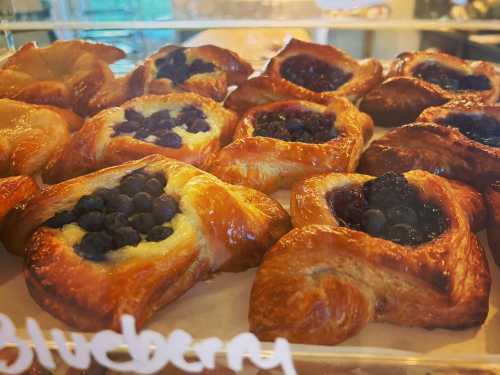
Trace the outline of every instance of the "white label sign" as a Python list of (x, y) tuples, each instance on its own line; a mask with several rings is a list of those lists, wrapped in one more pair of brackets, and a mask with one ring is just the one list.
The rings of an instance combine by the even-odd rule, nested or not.
[[(272, 355), (267, 358), (261, 356), (261, 342), (251, 333), (241, 333), (225, 344), (219, 338), (208, 338), (194, 344), (191, 335), (182, 330), (174, 330), (168, 338), (153, 330), (144, 330), (138, 333), (135, 328), (135, 318), (129, 315), (124, 315), (121, 321), (122, 329), (120, 333), (109, 330), (98, 332), (89, 340), (79, 333), (70, 333), (71, 351), (67, 344), (67, 339), (64, 332), (58, 329), (51, 329), (50, 335), (62, 360), (68, 365), (76, 369), (87, 369), (93, 359), (102, 366), (115, 371), (124, 372), (134, 372), (142, 374), (152, 374), (162, 369), (169, 363), (186, 372), (198, 373), (206, 369), (214, 369), (216, 365), (215, 357), (218, 351), (225, 349), (227, 358), (227, 364), (230, 369), (237, 372), (243, 370), (243, 359), (248, 358), (257, 368), (266, 369), (281, 367), (285, 375), (296, 375), (289, 344), (285, 339), (279, 338), (275, 340)], [(16, 329), (11, 319), (4, 314), (0, 314), (0, 349), (15, 344), (19, 353), (17, 359), (9, 365), (0, 359), (0, 373), (17, 374), (29, 369), (36, 357), (42, 366), (50, 370), (56, 367), (52, 352), (48, 348), (46, 340), (36, 320), (27, 317), (26, 326), (32, 346), (17, 337)], [(127, 346), (131, 360), (126, 362), (115, 362), (108, 355), (123, 346)], [(187, 362), (184, 356), (191, 348), (199, 360)]]

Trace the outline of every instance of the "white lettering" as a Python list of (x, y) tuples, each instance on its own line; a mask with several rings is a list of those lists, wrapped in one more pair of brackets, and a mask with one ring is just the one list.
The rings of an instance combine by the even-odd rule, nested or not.
[[(214, 369), (216, 365), (216, 355), (225, 346), (219, 338), (209, 338), (193, 344), (193, 337), (183, 330), (174, 330), (167, 339), (159, 333), (151, 330), (137, 332), (134, 317), (125, 314), (121, 320), (122, 334), (109, 330), (96, 333), (89, 342), (82, 334), (70, 333), (72, 344), (68, 346), (65, 334), (60, 330), (53, 328), (50, 332), (55, 345), (55, 350), (67, 365), (80, 370), (88, 369), (93, 357), (97, 363), (111, 370), (122, 372), (136, 372), (142, 374), (152, 374), (161, 370), (170, 362), (179, 369), (192, 373), (198, 373), (206, 369)], [(0, 359), (0, 373), (16, 374), (26, 371), (31, 365), (36, 356), (41, 365), (48, 369), (55, 369), (53, 354), (49, 349), (39, 325), (34, 319), (28, 318), (26, 324), (33, 349), (25, 342), (17, 337), (16, 329), (12, 321), (5, 314), (0, 314), (0, 349), (10, 346), (16, 347), (18, 351), (17, 358), (10, 364)], [(242, 371), (244, 358), (248, 358), (256, 367), (265, 370), (280, 366), (285, 375), (296, 375), (288, 342), (284, 339), (278, 338), (270, 355), (262, 356), (260, 341), (252, 333), (243, 333), (233, 338), (226, 346), (228, 367), (235, 371)], [(131, 360), (123, 361), (113, 360), (110, 354), (122, 348), (127, 348)], [(185, 355), (192, 350), (199, 360), (187, 362)]]

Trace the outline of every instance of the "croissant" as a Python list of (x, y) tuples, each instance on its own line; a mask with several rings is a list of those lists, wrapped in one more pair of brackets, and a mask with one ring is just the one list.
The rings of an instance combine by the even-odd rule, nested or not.
[(186, 48), (181, 46), (169, 45), (162, 48), (148, 58), (128, 75), (112, 81), (97, 94), (91, 101), (91, 106), (94, 113), (101, 109), (122, 104), (126, 100), (146, 94), (166, 94), (174, 92), (193, 92), (213, 99), (220, 102), (226, 97), (228, 86), (237, 85), (246, 80), (253, 70), (250, 64), (243, 60), (235, 53), (226, 49), (210, 45)]
[(496, 264), (500, 266), (500, 195), (500, 183), (498, 180), (497, 182), (488, 187), (485, 192), (485, 199), (487, 204), (489, 217), (487, 229), (487, 235), (490, 248)]
[(328, 106), (297, 100), (276, 102), (255, 107), (248, 111), (240, 120), (235, 132), (234, 142), (225, 147), (208, 162), (210, 171), (224, 181), (254, 188), (264, 192), (272, 192), (281, 188), (289, 188), (296, 181), (315, 174), (333, 171), (354, 171), (365, 143), (372, 135), (373, 125), (369, 116), (359, 112), (355, 106), (345, 98), (333, 98)]
[(58, 156), (62, 149), (69, 140), (69, 125), (61, 115), (50, 107), (33, 105), (8, 99), (0, 99), (0, 118), (2, 119), (0, 127), (0, 176), (21, 175), (36, 175), (49, 163)]
[(153, 154), (143, 159), (102, 170), (48, 187), (28, 202), (24, 208), (14, 211), (5, 224), (2, 239), (7, 249), (26, 258), (25, 277), (30, 292), (37, 303), (57, 318), (80, 330), (119, 329), (121, 314), (133, 314), (140, 326), (159, 309), (180, 296), (199, 280), (219, 271), (236, 272), (258, 265), (263, 255), (290, 227), (290, 217), (276, 201), (254, 190), (224, 183), (213, 176), (184, 163)]
[(369, 322), (373, 321), (428, 328), (464, 329), (482, 324), (487, 316), (491, 280), (485, 254), (471, 228), (469, 207), (469, 196), (478, 194), (464, 185), (452, 185), (444, 178), (416, 170), (403, 175), (391, 173), (378, 178), (357, 174), (333, 174), (313, 177), (296, 186), (292, 192), (291, 215), (296, 228), (283, 237), (265, 256), (256, 276), (251, 292), (249, 316), (250, 329), (262, 340), (271, 340), (281, 336), (296, 343), (330, 345), (339, 343), (359, 332)]
[(82, 175), (101, 168), (118, 164), (153, 154), (159, 154), (201, 166), (209, 155), (219, 150), (221, 146), (228, 143), (232, 135), (237, 119), (236, 115), (210, 99), (191, 93), (173, 93), (168, 95), (160, 96), (149, 95), (133, 99), (120, 106), (104, 110), (87, 121), (80, 131), (74, 135), (59, 158), (44, 173), (44, 180), (51, 183)]
[(0, 70), (0, 98), (9, 98), (36, 104), (48, 104), (65, 108), (70, 108), (80, 115), (85, 115), (88, 110), (87, 106), (89, 101), (105, 83), (113, 79), (113, 75), (108, 65), (124, 57), (124, 52), (117, 48), (102, 44), (93, 44), (78, 40), (70, 41), (57, 41), (47, 47), (40, 48), (33, 42), (27, 43), (8, 59)]
[(251, 79), (243, 83), (229, 95), (225, 102), (225, 106), (241, 114), (252, 107), (274, 101), (293, 99), (300, 99), (325, 104), (333, 98), (340, 97), (346, 97), (354, 102), (382, 81), (382, 66), (377, 60), (369, 59), (358, 62), (346, 53), (332, 46), (304, 42), (293, 38), (270, 62), (262, 75)]
[(397, 126), (414, 121), (425, 108), (442, 105), (449, 101), (471, 96), (484, 103), (496, 103), (500, 95), (500, 76), (493, 65), (483, 61), (469, 62), (447, 54), (435, 52), (407, 52), (399, 55), (393, 62), (390, 68), (385, 81), (367, 94), (363, 99), (359, 108), (370, 115), (377, 126)]
[(476, 186), (481, 189), (489, 183), (500, 178), (500, 107), (496, 105), (490, 105), (478, 104), (473, 101), (459, 101), (450, 103), (441, 107), (432, 107), (426, 110), (418, 117), (417, 121), (433, 121), (411, 124), (392, 130), (379, 139), (374, 141), (361, 157), (358, 171), (377, 176), (389, 171), (403, 172), (414, 169), (422, 169), (454, 179), (460, 180)]

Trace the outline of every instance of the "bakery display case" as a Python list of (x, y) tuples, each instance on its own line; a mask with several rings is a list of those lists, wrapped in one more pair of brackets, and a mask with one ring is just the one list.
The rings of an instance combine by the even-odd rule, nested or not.
[(0, 0), (0, 242), (0, 373), (47, 374), (179, 373), (232, 374), (500, 374), (500, 298), (500, 135), (499, 6), (497, 1), (420, 1), (234, 0), (110, 1)]

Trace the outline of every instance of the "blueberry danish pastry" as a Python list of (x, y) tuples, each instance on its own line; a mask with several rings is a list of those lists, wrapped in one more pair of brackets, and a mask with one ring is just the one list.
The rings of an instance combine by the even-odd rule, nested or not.
[(117, 106), (129, 99), (146, 94), (166, 94), (174, 92), (192, 92), (220, 101), (224, 100), (229, 86), (241, 84), (254, 71), (250, 65), (233, 52), (226, 49), (211, 45), (206, 45), (198, 47), (185, 47), (170, 45), (164, 47), (149, 57), (145, 61), (129, 74), (111, 81), (92, 98), (90, 105), (94, 114), (102, 109)]
[(3, 232), (3, 240), (7, 249), (26, 258), (25, 276), (30, 293), (39, 305), (61, 320), (80, 330), (118, 329), (122, 314), (133, 314), (140, 326), (156, 311), (178, 297), (200, 280), (218, 271), (236, 272), (258, 265), (263, 255), (290, 227), (289, 216), (277, 202), (261, 193), (247, 188), (227, 184), (193, 166), (157, 155), (152, 155), (140, 160), (130, 162), (67, 181), (47, 188), (10, 216)]
[(486, 62), (479, 61), (470, 63), (459, 58), (442, 53), (430, 52), (415, 52), (400, 54), (392, 64), (387, 75), (387, 79), (379, 86), (368, 93), (360, 105), (361, 110), (370, 114), (378, 126), (397, 126), (414, 121), (424, 109), (433, 106), (439, 106), (450, 101), (466, 97), (475, 97), (478, 101), (489, 104), (496, 103), (500, 95), (500, 76), (493, 65)]
[(242, 113), (252, 107), (274, 101), (290, 99), (301, 99), (323, 104), (328, 103), (330, 99), (337, 97), (346, 97), (353, 101), (358, 99), (382, 81), (382, 67), (380, 63), (372, 58), (359, 62), (344, 52), (332, 46), (305, 42), (295, 39), (291, 39), (281, 52), (270, 60), (264, 73), (243, 83), (233, 92), (229, 95), (225, 103), (226, 107)]
[(242, 118), (237, 126), (233, 142), (224, 148), (214, 157), (208, 168), (214, 174), (225, 181), (250, 187), (266, 192), (272, 192), (281, 188), (289, 188), (296, 181), (315, 174), (336, 171), (355, 171), (365, 141), (372, 137), (373, 125), (369, 116), (358, 111), (356, 107), (345, 98), (333, 98), (328, 106), (304, 101), (294, 100), (270, 103), (252, 108)]
[(102, 44), (94, 44), (78, 40), (58, 41), (47, 47), (40, 48), (33, 42), (26, 44), (7, 60), (0, 71), (0, 98), (9, 98), (36, 104), (48, 104), (71, 109), (81, 115), (86, 115), (88, 111), (88, 104), (92, 97), (105, 85), (114, 79), (113, 74), (108, 65), (124, 57), (124, 52), (117, 48)]
[(500, 178), (500, 107), (496, 105), (490, 105), (478, 104), (473, 101), (462, 100), (450, 103), (441, 107), (432, 107), (423, 112), (417, 120), (426, 122), (419, 122), (394, 129), (387, 133), (381, 138), (374, 141), (361, 157), (359, 169), (360, 172), (378, 176), (389, 171), (403, 172), (414, 169), (422, 169), (454, 179), (460, 180), (478, 187), (482, 190), (484, 186)]
[(153, 154), (159, 154), (196, 165), (201, 167), (207, 157), (229, 142), (237, 120), (236, 114), (224, 108), (219, 104), (208, 98), (191, 93), (173, 93), (168, 95), (158, 96), (152, 95), (136, 98), (120, 106), (104, 110), (87, 121), (79, 132), (75, 134), (56, 163), (45, 172), (44, 179), (48, 182), (55, 182), (87, 173), (104, 167), (118, 164)]
[(490, 285), (490, 276), (485, 254), (471, 228), (469, 217), (475, 216), (477, 207), (468, 203), (475, 200), (477, 193), (463, 185), (452, 185), (444, 178), (422, 171), (411, 171), (403, 175), (392, 173), (376, 178), (367, 175), (335, 173), (311, 178), (296, 186), (292, 192), (291, 209), (292, 220), (296, 228), (283, 237), (265, 256), (252, 288), (249, 313), (250, 329), (262, 340), (272, 340), (277, 337), (285, 337), (293, 342), (334, 345), (358, 333), (369, 322), (373, 321), (428, 328), (462, 329), (481, 325), (487, 316)]

